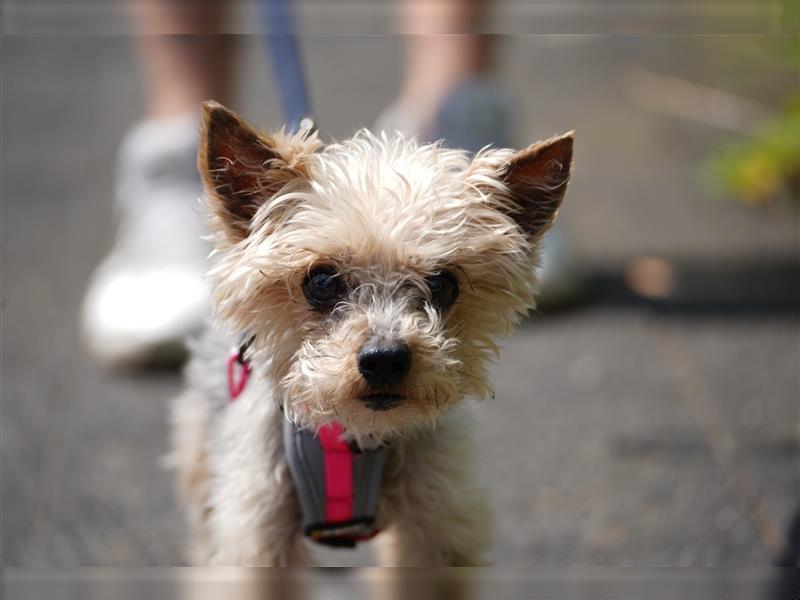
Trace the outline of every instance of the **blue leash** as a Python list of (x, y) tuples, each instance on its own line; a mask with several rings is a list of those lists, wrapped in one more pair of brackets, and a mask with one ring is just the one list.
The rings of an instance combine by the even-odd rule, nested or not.
[[(310, 124), (312, 129), (315, 128), (312, 108), (299, 48), (297, 41), (296, 24), (289, 0), (262, 0), (261, 5), (262, 23), (271, 60), (280, 103), (287, 126), (293, 131)], [(303, 122), (306, 118), (310, 122)]]

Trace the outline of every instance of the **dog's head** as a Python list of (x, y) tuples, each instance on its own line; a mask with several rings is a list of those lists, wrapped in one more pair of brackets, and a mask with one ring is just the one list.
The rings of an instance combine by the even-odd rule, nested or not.
[(365, 131), (344, 142), (323, 147), (314, 134), (259, 134), (219, 104), (206, 103), (199, 163), (206, 188), (207, 208), (216, 242), (216, 308), (219, 316), (243, 336), (252, 337), (253, 359), (277, 381), (288, 416), (312, 428), (336, 419), (354, 436), (381, 439), (431, 422), (466, 395), (485, 396), (492, 392), (485, 368), (497, 351), (496, 340), (509, 331), (532, 306), (537, 242), (555, 219), (570, 175), (573, 142), (570, 134), (533, 145), (523, 151), (485, 150), (476, 156), (399, 137), (377, 137)]

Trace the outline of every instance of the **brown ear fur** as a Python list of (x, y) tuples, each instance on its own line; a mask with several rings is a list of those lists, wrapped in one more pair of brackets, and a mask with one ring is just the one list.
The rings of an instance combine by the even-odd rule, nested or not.
[(573, 131), (569, 133), (536, 143), (518, 152), (512, 156), (504, 171), (503, 180), (510, 192), (514, 209), (510, 215), (531, 238), (538, 238), (552, 225), (565, 194), (571, 173), (573, 149)]
[(281, 148), (280, 136), (270, 136), (255, 130), (232, 111), (213, 101), (203, 103), (203, 114), (198, 165), (208, 197), (212, 227), (221, 228), (228, 239), (234, 242), (246, 238), (250, 223), (259, 207), (291, 182), (307, 178), (307, 172), (299, 152), (293, 152), (291, 148)]

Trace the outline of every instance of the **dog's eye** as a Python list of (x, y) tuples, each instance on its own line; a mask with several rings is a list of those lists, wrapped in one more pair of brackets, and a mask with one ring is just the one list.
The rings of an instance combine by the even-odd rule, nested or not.
[(303, 291), (306, 298), (311, 305), (316, 308), (332, 308), (345, 292), (345, 286), (343, 281), (335, 269), (329, 266), (321, 266), (313, 269), (306, 278), (303, 284)]
[(444, 271), (443, 272), (426, 277), (426, 283), (430, 292), (432, 304), (442, 310), (448, 308), (454, 304), (457, 298), (459, 291), (458, 280), (450, 271)]

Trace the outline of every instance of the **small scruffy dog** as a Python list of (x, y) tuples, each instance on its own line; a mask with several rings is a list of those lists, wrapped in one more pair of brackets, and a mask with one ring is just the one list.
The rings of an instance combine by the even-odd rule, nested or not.
[[(197, 564), (252, 565), (295, 565), (304, 559), (300, 503), (285, 456), (281, 430), (285, 418), (310, 431), (339, 422), (346, 442), (361, 449), (387, 448), (375, 519), (380, 561), (392, 565), (483, 565), (489, 545), (490, 519), (483, 496), (473, 482), (466, 398), (492, 396), (486, 365), (497, 353), (496, 339), (508, 333), (533, 305), (538, 242), (556, 216), (570, 177), (573, 141), (571, 133), (520, 150), (486, 149), (475, 155), (397, 136), (376, 136), (364, 130), (346, 142), (324, 146), (312, 132), (266, 134), (255, 131), (221, 104), (205, 103), (199, 164), (205, 187), (205, 207), (215, 243), (215, 315), (228, 334), (212, 331), (196, 344), (187, 372), (187, 387), (174, 403), (171, 461), (191, 527), (190, 561)], [(233, 403), (224, 380), (229, 349), (245, 340), (252, 378)]]

